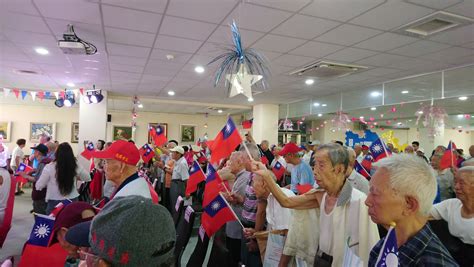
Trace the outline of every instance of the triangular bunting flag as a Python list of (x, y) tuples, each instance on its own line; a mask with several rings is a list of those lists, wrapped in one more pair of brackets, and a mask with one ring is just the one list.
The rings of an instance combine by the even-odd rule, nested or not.
[(4, 88), (3, 87), (4, 95), (6, 98), (9, 94), (11, 90), (12, 89)]
[(79, 89), (81, 95), (84, 95), (84, 89), (82, 88)]
[(24, 100), (28, 92), (24, 90), (22, 90), (21, 93), (22, 99)]
[(37, 94), (38, 98), (41, 100), (45, 99), (44, 98), (45, 94), (43, 91), (39, 91)]
[(35, 101), (37, 93), (38, 92), (32, 91), (30, 91), (30, 93), (32, 97), (33, 101)]
[(50, 98), (51, 93), (48, 91), (47, 90), (44, 94), (45, 98), (48, 98), (46, 99)]
[(54, 94), (57, 101), (59, 98), (59, 92), (54, 92)]
[(19, 95), (19, 90), (17, 89), (13, 89), (13, 91), (17, 99), (18, 99)]
[(74, 89), (73, 91), (75, 98), (77, 98), (79, 94), (79, 90), (78, 89)]
[(59, 94), (60, 97), (64, 99), (65, 97), (65, 92), (64, 91), (60, 91)]

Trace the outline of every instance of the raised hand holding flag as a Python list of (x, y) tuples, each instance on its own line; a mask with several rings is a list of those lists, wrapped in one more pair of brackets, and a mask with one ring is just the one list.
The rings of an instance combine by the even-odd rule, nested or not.
[(203, 201), (202, 206), (204, 207), (208, 205), (213, 198), (223, 190), (224, 190), (223, 182), (219, 175), (212, 165), (208, 163), (207, 171), (205, 188), (203, 197)]
[(391, 151), (386, 147), (383, 141), (379, 138), (371, 144), (369, 149), (374, 160), (374, 162), (376, 162), (381, 159), (387, 157), (391, 155)]
[(354, 168), (356, 171), (367, 179), (370, 180), (371, 178), (371, 176), (369, 172), (356, 160), (354, 166)]
[(197, 190), (197, 185), (201, 182), (206, 180), (206, 177), (197, 161), (193, 161), (193, 163), (189, 171), (189, 178), (187, 181), (185, 195), (188, 196)]
[(160, 125), (159, 125), (155, 127), (157, 128), (150, 127), (149, 131), (151, 138), (152, 136), (153, 141), (156, 146), (162, 146), (168, 141), (166, 136), (165, 133), (164, 128)]
[(84, 157), (85, 159), (89, 160), (91, 159), (93, 154), (95, 150), (94, 145), (91, 141), (90, 143), (88, 143), (85, 149), (80, 155)]
[(217, 135), (213, 142), (211, 149), (211, 163), (218, 163), (221, 159), (229, 156), (242, 141), (242, 139), (231, 117), (229, 117), (226, 124), (223, 128)]
[(457, 148), (454, 142), (450, 141), (447, 148), (444, 153), (440, 161), (440, 169), (442, 170), (453, 167), (456, 165), (456, 158), (454, 154), (454, 152)]
[(20, 163), (16, 171), (17, 175), (18, 173), (18, 177), (17, 181), (22, 183), (26, 183), (30, 181), (20, 174), (23, 173), (29, 174), (32, 170), (33, 172), (33, 168), (23, 163)]
[(272, 167), (272, 172), (275, 174), (277, 181), (280, 181), (285, 173), (286, 171), (285, 167), (279, 162), (277, 161), (273, 168)]
[(238, 220), (237, 216), (236, 216), (225, 199), (222, 195), (218, 193), (212, 198), (207, 206), (206, 205), (201, 216), (201, 222), (202, 226), (206, 232), (207, 236), (210, 237), (216, 233), (224, 224), (230, 221)]
[(139, 149), (139, 152), (142, 159), (145, 163), (147, 163), (155, 156), (155, 152), (154, 152), (152, 147), (149, 146), (151, 145), (145, 144)]

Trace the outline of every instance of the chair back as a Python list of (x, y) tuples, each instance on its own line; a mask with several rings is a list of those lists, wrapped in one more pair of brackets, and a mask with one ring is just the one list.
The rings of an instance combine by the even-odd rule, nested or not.
[(184, 207), (184, 199), (180, 196), (178, 196), (175, 207), (171, 207), (174, 208), (176, 212), (172, 213), (173, 219), (176, 228), (180, 218), (182, 215)]
[(176, 267), (179, 267), (180, 265), (182, 255), (190, 239), (194, 223), (195, 217), (195, 213), (191, 206), (188, 206), (185, 210), (183, 216), (181, 216), (180, 220), (177, 226), (176, 234), (175, 255), (176, 263)]
[(201, 226), (199, 229), (198, 237), (196, 245), (192, 253), (186, 266), (187, 267), (202, 267), (204, 263), (206, 256), (209, 244), (209, 239), (205, 232), (204, 228)]

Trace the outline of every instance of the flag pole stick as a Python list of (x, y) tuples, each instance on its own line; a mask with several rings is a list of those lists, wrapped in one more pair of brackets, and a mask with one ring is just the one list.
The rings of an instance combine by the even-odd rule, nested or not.
[(246, 229), (245, 228), (240, 220), (234, 211), (231, 207), (230, 205), (222, 194), (223, 193), (219, 192), (220, 195), (225, 202), (228, 206), (231, 211), (235, 217), (237, 221), (238, 221), (242, 228), (242, 229)]
[(248, 148), (244, 140), (242, 143), (246, 151), (246, 152), (251, 160), (254, 160), (250, 153)]

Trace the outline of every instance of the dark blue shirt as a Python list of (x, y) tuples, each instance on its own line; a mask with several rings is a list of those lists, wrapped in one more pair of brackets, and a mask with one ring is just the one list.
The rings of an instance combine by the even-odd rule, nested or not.
[[(426, 266), (459, 266), (439, 239), (427, 223), (416, 235), (411, 238), (403, 245), (399, 249), (399, 266), (415, 266), (419, 267)], [(383, 245), (384, 239), (381, 239), (372, 249), (370, 254), (368, 267), (375, 266), (380, 250)]]

